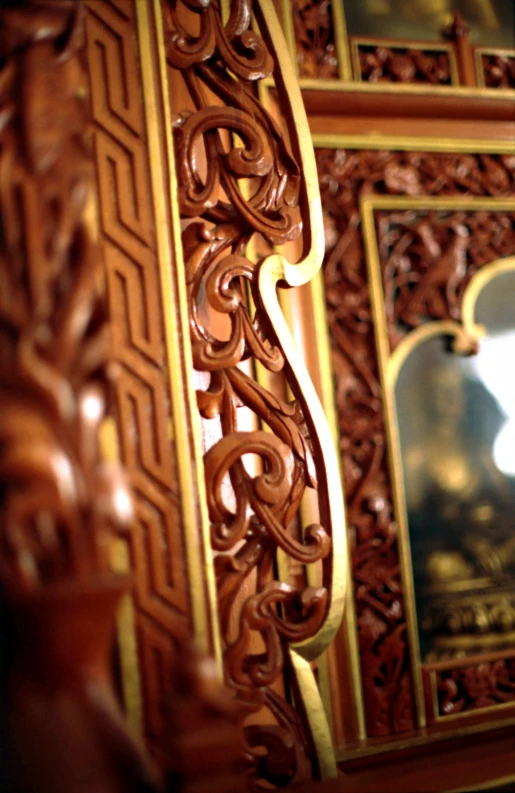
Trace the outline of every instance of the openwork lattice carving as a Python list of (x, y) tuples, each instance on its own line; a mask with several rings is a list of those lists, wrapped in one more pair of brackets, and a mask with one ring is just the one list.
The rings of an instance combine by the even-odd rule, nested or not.
[(14, 790), (150, 790), (153, 786), (150, 769), (126, 731), (111, 680), (112, 646), (116, 606), (128, 583), (109, 574), (109, 542), (113, 533), (123, 529), (132, 517), (130, 497), (118, 467), (101, 462), (99, 435), (109, 402), (110, 336), (105, 314), (103, 264), (95, 239), (92, 163), (86, 140), (89, 113), (83, 66), (84, 10), (81, 2), (37, 0), (23, 4), (4, 2), (0, 14), (0, 325), (0, 615), (2, 635), (2, 785)]
[[(225, 656), (225, 676), (246, 716), (263, 710), (259, 725), (246, 727), (252, 788), (272, 783), (279, 786), (311, 773), (310, 744), (298, 714), (284, 696), (282, 674), (291, 644), (316, 642), (336, 605), (329, 589), (332, 548), (325, 447), (314, 427), (313, 402), (287, 332), (275, 298), (278, 279), (299, 283), (317, 269), (308, 258), (319, 255), (307, 208), (301, 160), (254, 93), (256, 82), (272, 74), (277, 56), (274, 34), (258, 5), (260, 29), (267, 38), (266, 43), (251, 28), (251, 2), (240, 0), (232, 3), (228, 20), (223, 25), (217, 3), (172, 3), (165, 5), (168, 65), (185, 81), (192, 107), (176, 108), (175, 140), (181, 215), (189, 222), (183, 233), (194, 365), (202, 378), (196, 397), (208, 440), (204, 461)], [(255, 264), (246, 254), (250, 240), (259, 236), (271, 247), (301, 238), (303, 223), (306, 241), (312, 245), (307, 258), (286, 272), (283, 258), (273, 255)], [(251, 358), (270, 372), (283, 372), (296, 396), (291, 402), (272, 394), (242, 367)], [(300, 531), (298, 515), (304, 492), (319, 488), (320, 520)], [(297, 563), (297, 580), (278, 581), (276, 567), (278, 550)], [(303, 566), (320, 564), (320, 586), (308, 586)], [(185, 5), (196, 15), (197, 33), (186, 27)], [(240, 414), (252, 412), (256, 429), (242, 429)], [(284, 95), (285, 116), (289, 117), (288, 97)], [(292, 125), (292, 140), (297, 147), (297, 132)]]
[[(414, 710), (402, 586), (389, 475), (386, 458), (382, 400), (369, 295), (369, 286), (361, 229), (360, 198), (371, 193), (411, 196), (511, 196), (515, 183), (515, 159), (509, 156), (465, 155), (375, 151), (318, 150), (317, 157), (326, 231), (325, 288), (335, 376), (341, 448), (352, 552), (361, 664), (368, 735), (376, 736), (402, 732), (414, 728)], [(423, 240), (415, 232), (421, 216), (411, 212), (384, 213), (379, 222), (378, 242), (383, 252), (384, 291), (389, 298), (388, 319), (392, 335), (404, 333), (425, 317), (443, 318), (458, 310), (463, 278), (478, 264), (515, 252), (512, 220), (507, 213), (481, 212), (443, 218), (436, 215), (422, 229)], [(412, 299), (418, 292), (420, 309), (401, 323), (402, 302), (391, 281), (392, 277), (403, 279)], [(397, 249), (395, 270), (388, 265), (393, 239)], [(400, 216), (415, 227), (402, 231), (396, 221)], [(428, 273), (430, 263), (432, 272), (443, 276), (433, 281)], [(466, 238), (461, 236), (460, 225), (471, 231)], [(409, 257), (400, 250), (407, 243)]]

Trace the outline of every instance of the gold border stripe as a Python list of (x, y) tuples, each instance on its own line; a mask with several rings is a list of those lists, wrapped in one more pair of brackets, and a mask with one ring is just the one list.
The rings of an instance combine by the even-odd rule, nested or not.
[[(211, 637), (213, 642), (215, 655), (219, 663), (221, 658), (212, 557), (208, 542), (209, 532), (199, 434), (193, 390), (189, 374), (193, 369), (187, 331), (188, 326), (184, 268), (177, 203), (177, 188), (171, 136), (171, 122), (168, 101), (164, 40), (159, 0), (153, 0), (153, 12), (157, 45), (157, 56), (152, 42), (149, 7), (152, 0), (137, 0), (136, 9), (149, 151), (161, 288), (163, 302), (169, 383), (171, 396), (178, 466), (178, 473), (194, 634), (201, 652), (212, 652)], [(163, 132), (159, 123), (159, 109), (163, 112), (165, 153), (161, 147)], [(181, 349), (181, 336), (174, 320), (178, 313), (181, 327), (185, 330)], [(170, 201), (172, 245), (170, 239), (170, 227), (165, 195)], [(156, 85), (152, 65), (157, 62), (160, 85)], [(192, 426), (194, 448), (192, 451), (188, 430)], [(175, 269), (176, 283), (172, 280), (172, 261)], [(186, 376), (186, 383), (181, 375), (181, 368)]]
[(430, 152), (458, 153), (472, 153), (515, 154), (515, 141), (478, 139), (461, 139), (445, 138), (441, 139), (421, 137), (385, 136), (369, 134), (359, 135), (346, 135), (314, 133), (312, 137), (314, 148), (341, 148), (375, 150)]

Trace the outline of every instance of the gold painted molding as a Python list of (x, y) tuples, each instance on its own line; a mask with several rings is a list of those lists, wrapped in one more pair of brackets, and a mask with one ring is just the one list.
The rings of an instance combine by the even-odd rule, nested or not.
[(470, 153), (515, 154), (515, 140), (503, 141), (484, 139), (433, 138), (418, 136), (390, 136), (374, 134), (356, 135), (314, 133), (312, 137), (314, 148), (342, 148), (372, 150), (456, 153)]

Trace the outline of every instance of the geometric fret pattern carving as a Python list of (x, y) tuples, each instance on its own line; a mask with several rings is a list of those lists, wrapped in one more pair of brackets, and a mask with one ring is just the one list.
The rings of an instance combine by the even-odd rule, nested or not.
[[(508, 196), (513, 194), (515, 183), (515, 159), (509, 156), (373, 151), (320, 150), (316, 151), (326, 231), (326, 253), (324, 273), (328, 317), (333, 358), (344, 482), (346, 493), (350, 537), (367, 732), (369, 736), (391, 735), (414, 728), (414, 708), (395, 519), (385, 449), (382, 397), (379, 380), (359, 205), (360, 197), (371, 193), (410, 196)], [(501, 244), (502, 255), (508, 255), (510, 243), (503, 231), (510, 218), (479, 212), (465, 224), (477, 223), (476, 231), (466, 239), (470, 262), (496, 259), (495, 246)], [(388, 253), (390, 241), (388, 230), (395, 227), (395, 212), (378, 220), (378, 244)], [(452, 231), (450, 241), (440, 240), (441, 251), (435, 259), (443, 265), (448, 244), (458, 245), (459, 236)], [(484, 222), (489, 232), (480, 254), (478, 241)], [(431, 222), (428, 234), (438, 237), (440, 233)], [(406, 276), (411, 266), (407, 257), (403, 262)], [(395, 333), (399, 332), (399, 321), (395, 319)], [(439, 304), (433, 291), (433, 306)], [(429, 306), (427, 293), (422, 305)], [(389, 294), (390, 286), (387, 282), (384, 293)]]
[(109, 310), (113, 325), (115, 357), (120, 370), (116, 390), (120, 454), (135, 496), (136, 521), (130, 539), (131, 566), (135, 580), (134, 593), (139, 663), (144, 709), (144, 729), (150, 750), (165, 763), (162, 746), (164, 726), (161, 703), (170, 681), (173, 638), (191, 630), (188, 588), (185, 569), (178, 480), (171, 425), (162, 298), (160, 286), (150, 182), (149, 153), (144, 120), (144, 109), (135, 28), (135, 3), (104, 0), (92, 0), (87, 3), (88, 62), (93, 119), (93, 145), (97, 171), (102, 239), (107, 270)]

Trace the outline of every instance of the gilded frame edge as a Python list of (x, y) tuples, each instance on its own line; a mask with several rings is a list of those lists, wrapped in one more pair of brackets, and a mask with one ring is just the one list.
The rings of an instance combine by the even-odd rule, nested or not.
[[(359, 61), (359, 52), (360, 46), (379, 46), (388, 47), (393, 50), (417, 50), (429, 52), (443, 52), (449, 55), (449, 71), (450, 85), (441, 84), (433, 86), (438, 88), (453, 87), (460, 87), (459, 76), (455, 48), (451, 42), (425, 42), (413, 40), (398, 40), (379, 37), (369, 37), (358, 35), (348, 37), (354, 76), (354, 80), (363, 86), (371, 83), (362, 79)], [(428, 83), (394, 83), (397, 88), (407, 84), (412, 85), (432, 85)], [(380, 86), (384, 87), (388, 83), (382, 82)]]

